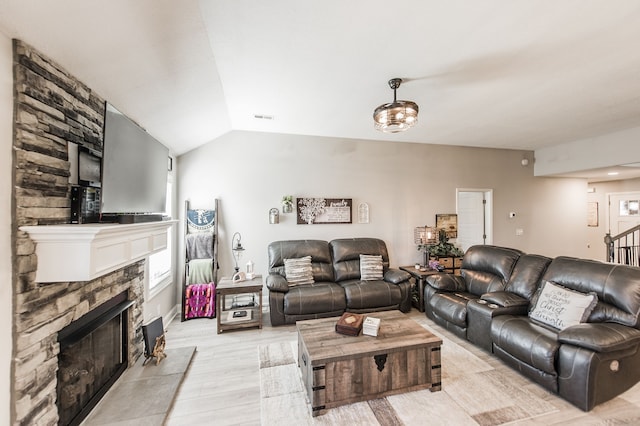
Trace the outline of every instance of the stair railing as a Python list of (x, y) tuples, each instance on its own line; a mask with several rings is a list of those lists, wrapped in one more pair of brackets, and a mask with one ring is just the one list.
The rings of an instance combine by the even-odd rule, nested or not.
[(634, 266), (640, 266), (640, 224), (612, 237), (608, 232), (604, 238), (604, 242), (607, 247), (607, 252), (606, 257), (609, 262), (629, 265)]

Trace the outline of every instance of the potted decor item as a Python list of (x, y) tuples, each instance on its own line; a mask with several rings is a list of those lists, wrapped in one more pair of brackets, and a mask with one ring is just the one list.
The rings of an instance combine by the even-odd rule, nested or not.
[(439, 240), (437, 244), (433, 245), (428, 248), (430, 257), (429, 266), (440, 271), (457, 274), (459, 274), (462, 257), (464, 254), (463, 250), (450, 243), (448, 238), (444, 229), (439, 229)]
[(432, 256), (441, 257), (460, 257), (464, 255), (464, 251), (449, 242), (449, 238), (448, 238), (444, 229), (439, 229), (439, 240), (437, 244), (429, 246), (429, 252)]
[(293, 205), (293, 197), (290, 195), (284, 195), (282, 199), (282, 209), (283, 213), (291, 213), (293, 209), (292, 207)]

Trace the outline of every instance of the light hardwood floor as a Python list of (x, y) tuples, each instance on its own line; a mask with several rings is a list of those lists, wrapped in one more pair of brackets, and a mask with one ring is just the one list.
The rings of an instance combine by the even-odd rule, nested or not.
[[(167, 328), (167, 347), (197, 346), (196, 354), (175, 401), (168, 420), (168, 425), (260, 425), (260, 383), (258, 367), (258, 346), (262, 344), (293, 341), (297, 338), (295, 326), (271, 327), (266, 313), (263, 329), (232, 331), (216, 334), (216, 320), (200, 319), (183, 322), (175, 319)], [(640, 384), (625, 393), (621, 403), (611, 402), (597, 407), (589, 413), (584, 413), (570, 406), (550, 416), (545, 416), (525, 424), (532, 425), (578, 424), (601, 425), (640, 424)], [(491, 365), (501, 364), (501, 361), (451, 334), (434, 324), (434, 328), (450, 339), (463, 346)], [(424, 314), (412, 309), (410, 316), (424, 319)]]

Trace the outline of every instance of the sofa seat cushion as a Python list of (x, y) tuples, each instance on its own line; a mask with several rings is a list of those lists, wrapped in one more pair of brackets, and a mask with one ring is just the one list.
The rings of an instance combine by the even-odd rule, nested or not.
[(491, 325), (491, 337), (495, 345), (519, 360), (541, 371), (552, 374), (556, 374), (556, 360), (560, 346), (556, 332), (536, 324), (527, 317), (523, 316), (516, 316), (506, 315), (493, 318)]
[(324, 282), (316, 282), (316, 283), (291, 287), (284, 297), (284, 315), (297, 315), (312, 314), (344, 310), (346, 306), (345, 301), (345, 290), (339, 285), (334, 283)]
[(478, 299), (478, 296), (464, 292), (435, 292), (426, 302), (434, 313), (443, 319), (459, 327), (466, 328), (467, 310), (467, 304), (470, 300), (474, 300)]
[(347, 309), (366, 309), (397, 305), (402, 302), (402, 292), (398, 285), (379, 280), (368, 281), (356, 280), (350, 280), (339, 283), (344, 289)]

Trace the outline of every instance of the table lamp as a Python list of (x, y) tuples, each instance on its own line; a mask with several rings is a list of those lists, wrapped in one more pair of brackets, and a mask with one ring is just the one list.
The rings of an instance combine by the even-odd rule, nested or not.
[(424, 255), (423, 264), (426, 268), (428, 266), (429, 256), (429, 248), (434, 245), (438, 243), (439, 239), (439, 233), (437, 227), (424, 226), (422, 227), (416, 227), (414, 231), (414, 243), (420, 247), (417, 248), (424, 250)]
[(232, 253), (234, 258), (235, 264), (235, 273), (239, 272), (239, 268), (238, 263), (242, 256), (242, 252), (245, 250), (241, 243), (241, 234), (238, 232), (234, 232), (232, 239)]

